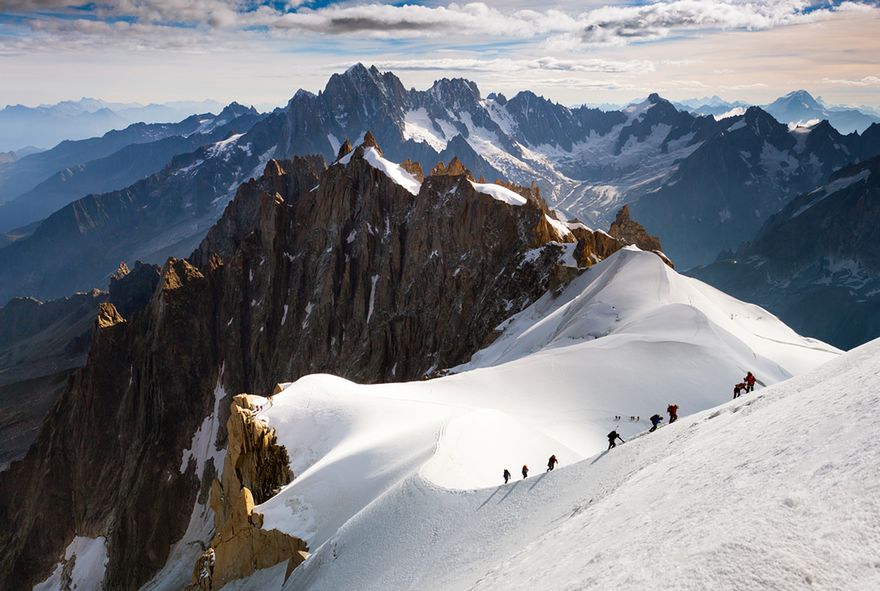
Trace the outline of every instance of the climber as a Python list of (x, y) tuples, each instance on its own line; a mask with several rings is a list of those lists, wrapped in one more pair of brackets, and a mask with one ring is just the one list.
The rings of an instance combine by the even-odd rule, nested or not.
[(511, 474), (508, 469), (505, 468), (503, 472), (504, 483), (507, 484), (511, 477)]
[(607, 436), (609, 440), (609, 445), (608, 449), (616, 447), (616, 440), (619, 439), (621, 443), (625, 442), (616, 431), (612, 430)]
[(529, 470), (528, 466), (527, 465), (523, 465), (522, 470), (522, 474), (524, 479), (527, 478)]
[(741, 396), (741, 392), (746, 388), (746, 384), (742, 382), (738, 383), (734, 386), (733, 394), (733, 398), (735, 399)]
[(548, 465), (547, 472), (554, 470), (556, 464), (558, 464), (558, 460), (555, 455), (554, 453), (553, 455), (551, 455), (548, 461)]
[(667, 408), (667, 412), (671, 418), (669, 420), (670, 424), (677, 420), (678, 405), (674, 404), (669, 404)]
[(663, 419), (660, 415), (656, 414), (649, 418), (651, 420), (652, 426), (649, 432), (654, 432), (662, 421)]
[(755, 376), (749, 371), (744, 379), (745, 383), (746, 383), (746, 387), (745, 391), (748, 393), (753, 391), (756, 380)]

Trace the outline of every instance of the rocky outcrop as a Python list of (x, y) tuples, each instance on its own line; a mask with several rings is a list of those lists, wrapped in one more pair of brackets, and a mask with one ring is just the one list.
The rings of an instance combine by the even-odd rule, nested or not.
[(674, 268), (674, 266), (667, 256), (663, 253), (659, 238), (648, 234), (646, 230), (642, 225), (631, 218), (629, 207), (625, 205), (617, 212), (615, 220), (611, 225), (608, 233), (613, 237), (627, 244), (634, 245), (645, 251), (653, 252), (662, 258), (667, 265)]
[(215, 591), (231, 581), (249, 576), (258, 570), (286, 561), (288, 574), (308, 557), (308, 547), (302, 540), (275, 530), (264, 530), (262, 515), (254, 511), (254, 504), (261, 504), (292, 479), (287, 451), (276, 443), (275, 431), (253, 417), (257, 406), (252, 397), (243, 394), (234, 397), (227, 425), (228, 444), (222, 475), (213, 482), (211, 490), (211, 506), (214, 512), (214, 536), (209, 546), (197, 560), (193, 570), (193, 580), (188, 589), (195, 591)]
[[(147, 303), (124, 314), (106, 307), (92, 340), (87, 365), (75, 374), (25, 459), (0, 475), (0, 586), (27, 585), (43, 577), (75, 534), (106, 534), (109, 557), (104, 584), (111, 589), (135, 589), (144, 583), (166, 562), (173, 544), (182, 539), (194, 507), (203, 500), (218, 471), (214, 454), (229, 442), (227, 392), (268, 393), (279, 379), (292, 380), (309, 373), (328, 372), (363, 382), (415, 379), (468, 360), (502, 321), (547, 291), (564, 247), (556, 241), (542, 244), (536, 232), (548, 209), (535, 188), (515, 187), (527, 203), (515, 206), (475, 190), (467, 172), (428, 175), (415, 195), (368, 162), (360, 145), (347, 162), (319, 171), (309, 159), (271, 162), (261, 180), (240, 191), (219, 224), (227, 229), (207, 239), (190, 260), (171, 259), (162, 267), (154, 290), (148, 280), (125, 299)], [(241, 454), (230, 463), (245, 493), (219, 478), (230, 507), (215, 503), (215, 510), (226, 516), (221, 527), (246, 532), (231, 555), (215, 547), (212, 572), (240, 572), (246, 566), (223, 556), (243, 556), (257, 541), (259, 520), (249, 508), (282, 480), (282, 458), (261, 442), (268, 455)], [(280, 556), (292, 556), (302, 548), (281, 537), (274, 541)], [(208, 555), (196, 569), (200, 572), (212, 561)]]

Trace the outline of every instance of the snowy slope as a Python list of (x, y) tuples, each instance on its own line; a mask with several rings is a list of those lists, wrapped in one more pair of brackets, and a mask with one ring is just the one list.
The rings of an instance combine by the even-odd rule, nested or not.
[(476, 589), (480, 590), (557, 589), (876, 589), (880, 582), (875, 550), (880, 539), (880, 479), (875, 468), (880, 458), (873, 413), (880, 401), (880, 342), (875, 341), (800, 377), (690, 417), (554, 473), (476, 491), (447, 491), (416, 477), (404, 481), (356, 517), (289, 579), (286, 589)]
[[(605, 433), (616, 427), (626, 438), (646, 428), (646, 418), (675, 400), (686, 415), (727, 401), (732, 384), (750, 369), (766, 384), (781, 381), (838, 356), (838, 350), (795, 334), (769, 313), (738, 301), (666, 267), (654, 254), (625, 249), (589, 270), (555, 297), (548, 295), (506, 323), (504, 334), (454, 375), (425, 382), (364, 386), (329, 375), (306, 376), (288, 387), (257, 415), (278, 429), (279, 442), (288, 449), (296, 479), (279, 494), (256, 509), (265, 515), (264, 525), (302, 537), (316, 553), (293, 578), (292, 588), (336, 589), (469, 588), (499, 560), (546, 531), (560, 516), (560, 502), (571, 512), (573, 495), (580, 499), (586, 484), (582, 478), (566, 479), (563, 474), (589, 472), (591, 464), (585, 461), (544, 479), (541, 475), (548, 456), (554, 452), (565, 467), (590, 457), (605, 448)], [(595, 482), (593, 495), (604, 493), (634, 467), (629, 461)], [(505, 466), (517, 476), (523, 463), (530, 465), (533, 476), (524, 483), (496, 489)], [(641, 415), (642, 422), (614, 421), (614, 415)], [(557, 483), (538, 500), (531, 491), (543, 490), (551, 482)]]

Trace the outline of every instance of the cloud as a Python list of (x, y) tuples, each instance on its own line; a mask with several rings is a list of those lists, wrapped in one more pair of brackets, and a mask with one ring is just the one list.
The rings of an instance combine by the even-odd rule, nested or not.
[[(671, 36), (711, 30), (762, 30), (824, 19), (838, 11), (877, 11), (876, 5), (852, 2), (818, 8), (804, 0), (669, 0), (640, 5), (614, 5), (583, 9), (569, 3), (557, 8), (502, 10), (481, 2), (455, 3), (429, 6), (413, 4), (344, 3), (309, 9), (305, 0), (265, 4), (257, 0), (106, 0), (92, 5), (90, 17), (105, 21), (123, 19), (139, 26), (153, 26), (157, 29), (189, 29), (204, 33), (214, 30), (237, 30), (243, 34), (267, 32), (276, 37), (289, 37), (310, 34), (385, 40), (390, 39), (445, 38), (451, 41), (470, 39), (543, 39), (546, 47), (570, 50), (590, 45), (611, 46), (656, 40)], [(70, 0), (4, 0), (14, 10), (34, 13), (27, 22), (37, 31), (40, 21), (59, 20), (38, 11), (52, 9), (83, 15), (83, 10), (69, 8)], [(69, 34), (91, 35), (100, 34), (83, 26), (78, 29), (66, 29)]]
[(880, 87), (880, 76), (869, 75), (858, 79), (837, 79), (823, 78), (822, 82), (828, 84), (847, 86), (866, 87)]
[[(538, 71), (551, 72), (612, 73), (636, 73), (653, 72), (655, 67), (653, 62), (645, 60), (626, 60), (622, 61), (593, 58), (575, 59), (563, 59), (552, 57), (545, 57), (530, 59), (495, 58), (489, 59), (464, 58), (450, 58), (422, 59), (403, 59), (379, 61), (374, 64), (381, 69), (403, 71), (413, 70), (422, 71), (457, 71), (482, 72), (499, 74)], [(341, 69), (350, 64), (338, 64), (337, 68)]]

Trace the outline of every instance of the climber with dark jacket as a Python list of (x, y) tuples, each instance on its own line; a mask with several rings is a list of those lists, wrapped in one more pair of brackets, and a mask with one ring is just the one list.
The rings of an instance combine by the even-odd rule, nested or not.
[(528, 466), (527, 465), (523, 465), (522, 470), (522, 475), (524, 479), (527, 478), (529, 470)]
[(616, 447), (616, 440), (619, 439), (621, 443), (625, 442), (615, 430), (612, 430), (608, 435), (609, 444), (608, 449)]
[(746, 384), (742, 382), (738, 383), (734, 386), (733, 394), (733, 398), (735, 399), (741, 396), (742, 391), (746, 388)]
[(503, 475), (504, 483), (507, 484), (511, 477), (511, 474), (508, 469), (504, 468)]
[(558, 464), (558, 460), (555, 455), (554, 453), (553, 455), (551, 455), (548, 461), (548, 465), (547, 472), (554, 470), (555, 466)]
[(663, 418), (659, 415), (658, 414), (654, 414), (650, 419), (652, 426), (649, 432), (654, 432), (658, 427), (660, 422), (662, 422)]

